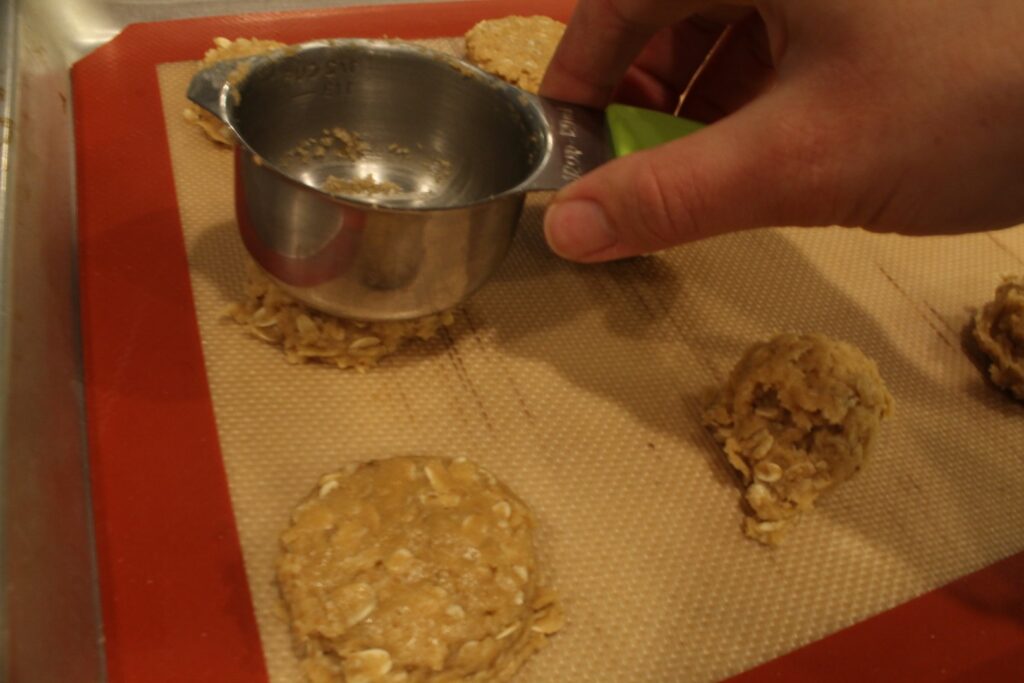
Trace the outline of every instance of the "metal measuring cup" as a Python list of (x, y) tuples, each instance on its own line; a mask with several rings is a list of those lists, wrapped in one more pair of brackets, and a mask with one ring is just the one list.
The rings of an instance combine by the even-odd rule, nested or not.
[[(339, 39), (309, 42), (257, 57), (219, 63), (198, 73), (189, 85), (188, 98), (220, 118), (238, 138), (235, 155), (235, 211), (243, 243), (260, 267), (289, 294), (318, 310), (361, 320), (406, 319), (441, 311), (464, 301), (494, 272), (509, 248), (528, 191), (556, 189), (613, 156), (692, 131), (696, 124), (653, 112), (622, 108), (617, 141), (606, 134), (606, 112), (545, 99), (529, 94), (451, 56), (408, 43), (377, 40)], [(354, 192), (330, 193), (323, 186), (332, 176), (348, 188), (367, 183), (369, 177), (387, 192), (365, 195)], [(355, 152), (327, 143), (322, 154), (310, 140), (331, 143), (337, 133), (359, 141)]]

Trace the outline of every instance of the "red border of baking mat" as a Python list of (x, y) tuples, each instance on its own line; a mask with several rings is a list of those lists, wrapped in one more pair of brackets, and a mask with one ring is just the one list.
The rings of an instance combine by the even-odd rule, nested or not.
[[(572, 0), (485, 0), (426, 5), (390, 5), (321, 11), (208, 18), (135, 25), (73, 67), (77, 166), (81, 300), (91, 472), (109, 677), (112, 682), (207, 681), (265, 681), (267, 677), (220, 452), (193, 303), (155, 67), (161, 63), (198, 58), (218, 35), (270, 38), (289, 43), (330, 36), (390, 36), (410, 39), (462, 34), (480, 19), (511, 14), (546, 14), (565, 19)], [(1018, 680), (1024, 673), (1024, 552), (741, 675), (737, 681), (794, 680)]]

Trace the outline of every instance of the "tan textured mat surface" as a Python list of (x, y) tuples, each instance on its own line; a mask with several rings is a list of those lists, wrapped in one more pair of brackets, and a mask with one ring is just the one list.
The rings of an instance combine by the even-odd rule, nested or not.
[[(233, 224), (231, 153), (215, 147), (181, 117), (190, 64), (166, 64), (159, 71), (182, 223), (188, 247), (196, 306), (225, 464), (270, 674), (275, 682), (298, 680), (272, 581), (278, 536), (287, 524), (289, 510), (323, 474), (351, 460), (417, 453), (472, 456), (509, 484), (536, 511), (546, 561), (563, 598), (570, 624), (524, 670), (521, 681), (689, 681), (721, 678), (792, 649), (1024, 548), (1024, 409), (992, 390), (961, 352), (959, 336), (969, 309), (991, 298), (999, 273), (1024, 271), (1024, 229), (967, 237), (914, 239), (844, 230), (770, 230), (721, 238), (626, 263), (584, 268), (561, 262), (546, 250), (539, 230), (542, 203), (530, 201), (517, 242), (499, 273), (460, 314), (449, 338), (417, 346), (368, 374), (286, 364), (280, 351), (255, 341), (219, 315), (243, 287), (245, 254)], [(817, 331), (853, 342), (876, 360), (896, 400), (896, 417), (884, 426), (878, 452), (862, 473), (828, 497), (773, 552), (743, 537), (737, 490), (711, 439), (699, 426), (701, 393), (722, 381), (747, 345), (779, 330)]]

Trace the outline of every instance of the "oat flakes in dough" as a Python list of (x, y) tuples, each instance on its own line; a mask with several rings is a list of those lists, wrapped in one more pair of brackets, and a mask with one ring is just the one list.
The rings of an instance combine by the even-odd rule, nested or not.
[[(214, 38), (214, 47), (208, 50), (199, 64), (199, 68), (205, 68), (221, 61), (259, 55), (286, 46), (278, 41), (240, 38), (233, 41), (223, 37)], [(183, 113), (186, 120), (199, 126), (212, 141), (224, 145), (231, 146), (235, 145), (233, 136), (228, 128), (220, 119), (189, 101)]]
[(980, 349), (990, 359), (989, 374), (994, 384), (1010, 392), (1015, 398), (1024, 401), (1024, 277), (1006, 277), (996, 291), (994, 299), (988, 303), (976, 314), (972, 334)]
[(776, 545), (800, 513), (811, 509), (818, 496), (849, 478), (863, 466), (872, 449), (882, 420), (892, 413), (893, 401), (873, 361), (852, 345), (819, 335), (784, 334), (749, 349), (733, 371), (724, 389), (705, 413), (705, 422), (725, 451), (728, 462), (742, 475), (748, 514), (744, 526), (747, 536), (769, 545)]
[(448, 311), (408, 321), (386, 321), (366, 322), (343, 319), (311, 309), (293, 298), (272, 282), (255, 263), (249, 262), (244, 301), (230, 307), (226, 315), (245, 328), (250, 335), (267, 343), (281, 347), (287, 360), (292, 363), (318, 362), (342, 368), (364, 370), (376, 366), (381, 359), (396, 352), (408, 342), (417, 339), (426, 341), (435, 337), (441, 329), (454, 324), (454, 315)]
[(277, 580), (289, 614), (295, 647), (307, 677), (315, 683), (508, 681), (532, 653), (544, 646), (547, 637), (561, 628), (565, 619), (552, 591), (544, 588), (533, 546), (531, 514), (523, 502), (489, 473), (465, 458), (403, 457), (349, 465), (340, 472), (324, 476), (292, 515), (292, 525), (281, 537), (282, 550), (277, 569)]
[(467, 58), (477, 66), (528, 91), (536, 93), (565, 28), (565, 24), (545, 16), (511, 16), (497, 19), (481, 21), (465, 34)]

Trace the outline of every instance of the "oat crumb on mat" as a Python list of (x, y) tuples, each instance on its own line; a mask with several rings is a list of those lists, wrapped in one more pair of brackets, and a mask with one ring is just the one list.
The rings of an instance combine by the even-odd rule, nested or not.
[(255, 263), (249, 263), (244, 300), (228, 308), (227, 316), (244, 327), (250, 335), (267, 343), (281, 347), (287, 360), (292, 363), (318, 362), (342, 368), (354, 368), (361, 371), (376, 366), (381, 359), (396, 352), (409, 341), (433, 339), (442, 328), (454, 325), (454, 316), (451, 310), (413, 320), (364, 322), (340, 318), (314, 310), (293, 298), (272, 282)]
[(994, 299), (986, 304), (975, 316), (972, 334), (980, 349), (990, 361), (988, 372), (993, 383), (1012, 394), (1016, 399), (1024, 401), (1024, 277), (1007, 276), (996, 290)]
[(482, 21), (467, 32), (465, 37), (467, 57), (475, 65), (525, 90), (536, 93), (566, 27), (563, 23), (545, 16), (510, 16), (502, 18)]
[(402, 457), (347, 465), (342, 471), (325, 475), (293, 512), (290, 527), (282, 534), (276, 579), (289, 614), (295, 648), (307, 678), (315, 683), (509, 681), (531, 654), (544, 646), (548, 636), (563, 628), (564, 616), (553, 591), (545, 586), (534, 549), (532, 516), (525, 504), (491, 474), (465, 458)]
[[(279, 41), (241, 38), (233, 40), (222, 37), (214, 38), (214, 47), (207, 50), (199, 64), (200, 68), (205, 68), (223, 60), (236, 59), (263, 54), (287, 46)], [(200, 127), (211, 140), (222, 145), (233, 146), (235, 142), (230, 130), (220, 119), (190, 101), (182, 114), (187, 121)]]
[(704, 421), (723, 448), (728, 462), (742, 476), (746, 506), (750, 514), (743, 525), (747, 536), (769, 545), (776, 545), (801, 512), (812, 509), (816, 498), (857, 473), (869, 456), (883, 419), (891, 414), (894, 403), (874, 363), (855, 346), (820, 335), (784, 334), (750, 348), (736, 366), (723, 390), (705, 413)]

